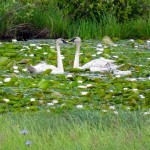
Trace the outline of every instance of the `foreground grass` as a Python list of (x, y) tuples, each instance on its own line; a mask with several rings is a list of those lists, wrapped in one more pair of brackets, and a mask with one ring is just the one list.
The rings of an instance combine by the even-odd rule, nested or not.
[(144, 116), (139, 112), (119, 112), (118, 115), (110, 113), (101, 113), (101, 114), (97, 111), (81, 111), (69, 111), (58, 114), (50, 112), (25, 113), (23, 114), (18, 113), (14, 114), (5, 114), (0, 116), (0, 149), (5, 150), (13, 150), (18, 149), (25, 150), (23, 149), (42, 150), (97, 150), (101, 149), (102, 150), (121, 150), (148, 150), (150, 146), (150, 141), (149, 137), (150, 126), (148, 126), (149, 122), (148, 117), (150, 116)]

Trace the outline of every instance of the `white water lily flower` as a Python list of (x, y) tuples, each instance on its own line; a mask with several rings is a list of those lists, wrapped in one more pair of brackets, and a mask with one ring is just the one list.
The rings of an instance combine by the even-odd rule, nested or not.
[(137, 44), (136, 46), (135, 44), (134, 48), (138, 48)]
[(102, 110), (102, 112), (107, 112), (109, 110)]
[(102, 54), (102, 52), (98, 51), (100, 52), (95, 53), (98, 55)]
[(139, 95), (141, 99), (144, 99), (146, 97), (141, 94)]
[(35, 98), (30, 98), (30, 101), (33, 102), (35, 101)]
[(13, 66), (13, 69), (18, 69), (18, 66)]
[(128, 110), (130, 110), (132, 108), (129, 106), (125, 108)]
[(23, 68), (25, 69), (22, 69), (22, 71), (27, 72), (27, 68)]
[(31, 42), (30, 46), (33, 47), (37, 46), (35, 45), (37, 44), (32, 44)]
[(83, 105), (76, 105), (76, 108), (80, 108), (79, 109), (83, 108)]
[(1, 82), (0, 80), (0, 84), (3, 84), (2, 80)]
[(146, 58), (149, 60), (150, 60), (150, 58)]
[(121, 77), (121, 75), (117, 75), (114, 77), (119, 78)]
[(45, 52), (42, 54), (46, 55), (49, 53)]
[(128, 78), (128, 81), (137, 81), (137, 79), (135, 78)]
[(27, 106), (26, 109), (30, 109), (31, 108)]
[(7, 102), (11, 101), (9, 99), (5, 98), (2, 100), (7, 103)]
[(30, 49), (29, 46), (24, 46), (22, 47), (29, 50)]
[(12, 42), (15, 43), (17, 42), (17, 39), (12, 39)]
[(111, 106), (108, 108), (114, 110), (115, 108), (115, 106)]
[(74, 76), (71, 74), (66, 75), (67, 78), (72, 78)]
[(108, 48), (109, 47), (105, 45), (104, 48)]
[(81, 95), (87, 95), (89, 93), (87, 92), (81, 92)]
[(96, 54), (92, 54), (91, 56), (96, 57)]
[(87, 84), (86, 87), (92, 87), (94, 85), (90, 84)]
[(150, 112), (144, 112), (143, 115), (149, 115), (150, 113)]
[(118, 115), (118, 111), (114, 111), (113, 110), (114, 114)]
[(134, 42), (134, 39), (131, 39), (128, 41), (133, 42)]
[(80, 86), (77, 87), (80, 88), (85, 88), (86, 90), (87, 86), (80, 85)]
[(7, 77), (9, 78), (5, 78), (4, 81), (5, 82), (10, 82), (11, 78)]
[(23, 48), (21, 49), (20, 50), (20, 51), (24, 51), (27, 50)]
[(80, 83), (84, 82), (81, 80), (76, 81), (79, 83)]
[(58, 103), (58, 100), (53, 100), (52, 103), (54, 104)]
[(104, 48), (99, 48), (99, 47), (95, 49), (98, 51), (99, 51), (103, 52)]
[(38, 46), (35, 47), (38, 49), (42, 49), (42, 47)]
[(28, 56), (33, 57), (34, 57), (34, 54), (31, 54)]
[(111, 90), (109, 91), (113, 93), (113, 90)]
[(48, 106), (53, 106), (55, 104), (53, 103), (47, 103)]
[(118, 58), (118, 56), (111, 56), (114, 58)]
[(15, 73), (19, 73), (19, 70), (14, 70)]
[(117, 44), (113, 44), (114, 48), (115, 47), (119, 46)]
[(137, 91), (139, 90), (137, 89), (131, 89), (136, 92)]
[(54, 49), (55, 49), (55, 46), (52, 46), (49, 48)]
[(102, 48), (102, 44), (100, 43), (98, 43), (97, 46), (98, 47)]
[(128, 90), (128, 88), (123, 88), (123, 90)]

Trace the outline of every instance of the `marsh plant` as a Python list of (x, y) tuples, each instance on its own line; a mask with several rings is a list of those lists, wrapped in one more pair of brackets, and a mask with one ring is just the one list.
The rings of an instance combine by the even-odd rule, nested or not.
[[(80, 36), (85, 39), (93, 38), (98, 39), (106, 35), (113, 37), (122, 38), (142, 38), (146, 39), (150, 37), (149, 24), (150, 24), (149, 5), (150, 4), (149, 0), (135, 1), (136, 0), (126, 1), (118, 1), (118, 3), (115, 1), (108, 1), (94, 2), (82, 0), (80, 1), (66, 1), (61, 2), (57, 0), (47, 1), (48, 0), (40, 1), (28, 1), (9, 0), (0, 2), (0, 32), (1, 38), (5, 37), (8, 38), (10, 37), (17, 38), (19, 33), (27, 30), (26, 28), (31, 26), (34, 28), (27, 34), (36, 33), (29, 37), (32, 38), (43, 29), (48, 29), (49, 33), (48, 38), (67, 37)], [(28, 25), (24, 30), (19, 28), (24, 25)]]
[[(72, 111), (67, 111), (60, 113), (45, 112), (41, 113), (27, 113), (5, 114), (0, 116), (0, 122), (4, 122), (0, 124), (0, 131), (2, 139), (0, 142), (0, 149), (27, 149), (38, 150), (42, 149), (46, 150), (53, 149), (66, 149), (64, 150), (73, 149), (73, 150), (80, 149), (86, 150), (93, 149), (101, 149), (105, 150), (110, 149), (114, 150), (119, 149), (124, 149), (122, 150), (131, 149), (129, 150), (136, 149), (138, 150), (143, 149), (148, 150), (150, 145), (149, 132), (150, 129), (149, 124), (149, 117), (138, 112), (122, 112), (120, 111), (117, 115), (113, 113), (107, 113), (105, 112), (101, 113), (98, 111), (92, 111), (74, 110)], [(19, 134), (21, 130), (22, 134)], [(26, 134), (24, 133), (29, 132)]]

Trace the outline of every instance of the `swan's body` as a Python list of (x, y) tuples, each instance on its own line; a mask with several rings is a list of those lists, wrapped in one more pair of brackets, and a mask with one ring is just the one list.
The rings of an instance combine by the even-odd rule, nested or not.
[(110, 62), (109, 61), (106, 65), (102, 66), (103, 67), (97, 66), (98, 67), (94, 66), (90, 67), (90, 71), (93, 72), (98, 72), (96, 71), (101, 72), (110, 72), (116, 70), (122, 66), (124, 65), (119, 65), (119, 66)]
[(105, 72), (103, 71), (107, 70), (108, 72), (109, 68), (107, 68), (107, 64), (109, 63), (110, 65), (112, 62), (112, 65), (115, 61), (114, 60), (106, 59), (102, 57), (100, 59), (96, 59), (91, 61), (87, 63), (82, 66), (79, 65), (79, 56), (80, 52), (81, 40), (79, 37), (75, 37), (77, 38), (72, 38), (74, 39), (70, 40), (70, 42), (74, 42), (76, 45), (76, 52), (74, 62), (73, 68), (87, 69), (91, 69), (89, 70), (94, 72), (95, 71)]
[(31, 65), (26, 68), (28, 69), (30, 73), (37, 73), (35, 74), (41, 73), (49, 69), (53, 70), (51, 72), (51, 74), (63, 74), (64, 72), (63, 64), (61, 56), (60, 47), (61, 44), (63, 43), (67, 43), (67, 42), (60, 38), (56, 40), (57, 57), (57, 67), (56, 67), (52, 65), (47, 64), (43, 62), (38, 64), (34, 66), (31, 66)]

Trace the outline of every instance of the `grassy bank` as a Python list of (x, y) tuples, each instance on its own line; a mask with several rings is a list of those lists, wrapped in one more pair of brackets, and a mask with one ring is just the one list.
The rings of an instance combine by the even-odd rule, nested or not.
[(150, 146), (149, 133), (150, 129), (148, 125), (149, 123), (148, 116), (144, 116), (138, 112), (121, 112), (117, 115), (112, 113), (100, 113), (96, 111), (81, 111), (70, 111), (64, 112), (60, 114), (55, 114), (51, 112), (43, 113), (6, 114), (0, 116), (0, 122), (2, 122), (0, 125), (0, 149), (21, 149), (44, 150), (56, 150), (60, 149), (65, 150), (79, 150), (99, 150), (97, 149), (106, 150), (110, 149), (113, 150), (119, 149), (126, 150), (142, 150), (140, 149), (148, 150)]
[[(85, 39), (99, 39), (104, 36), (107, 35), (111, 37), (126, 38), (141, 38), (146, 39), (150, 38), (150, 16), (146, 17), (140, 16), (134, 19), (128, 19), (122, 22), (118, 22), (118, 20), (116, 16), (110, 14), (104, 15), (100, 15), (98, 22), (93, 15), (93, 18), (87, 18), (75, 20), (69, 16), (68, 11), (69, 13), (69, 8), (64, 10), (59, 8), (56, 0), (54, 0), (49, 3), (45, 2), (45, 6), (42, 2), (31, 2), (29, 3), (25, 2), (21, 2), (9, 0), (0, 4), (0, 35), (10, 36), (12, 38), (17, 38), (25, 29), (19, 28), (20, 25), (27, 24), (33, 25), (33, 27), (39, 32), (37, 32), (31, 36), (32, 38), (42, 30), (42, 29), (47, 28), (49, 31), (49, 38), (66, 37), (66, 38), (75, 36), (79, 36)], [(29, 34), (34, 31), (28, 29)]]

